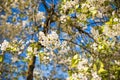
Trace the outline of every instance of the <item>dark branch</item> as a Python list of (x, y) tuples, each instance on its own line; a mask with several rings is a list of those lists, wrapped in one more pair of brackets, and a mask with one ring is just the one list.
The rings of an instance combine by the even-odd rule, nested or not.
[(61, 40), (71, 42), (71, 43), (79, 46), (85, 50), (90, 53), (93, 53), (91, 51), (87, 49), (88, 48), (82, 45), (80, 45), (75, 42), (71, 40), (65, 39), (59, 39)]
[(35, 66), (35, 64), (36, 56), (32, 56), (30, 63), (28, 65), (28, 73), (27, 80), (33, 80), (33, 73)]

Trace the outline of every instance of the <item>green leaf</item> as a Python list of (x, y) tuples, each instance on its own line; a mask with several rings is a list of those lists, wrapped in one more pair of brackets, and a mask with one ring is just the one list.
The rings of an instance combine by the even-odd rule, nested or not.
[(73, 60), (72, 63), (71, 67), (73, 68), (76, 67), (79, 62), (79, 59), (75, 59), (77, 60)]
[(63, 2), (66, 2), (68, 0), (63, 0)]
[(79, 55), (77, 54), (75, 55), (74, 55), (73, 59), (78, 59), (79, 57)]
[(97, 68), (96, 64), (93, 64), (93, 70), (96, 71), (97, 69)]
[(93, 10), (91, 11), (92, 15), (95, 15), (97, 12), (97, 10)]
[(3, 60), (3, 55), (0, 55), (0, 62), (4, 61)]
[(71, 66), (72, 68), (76, 67), (79, 61), (79, 55), (77, 54), (73, 56), (75, 57), (72, 58), (72, 61), (71, 64), (72, 62)]
[(106, 6), (110, 4), (110, 1), (104, 1), (104, 5)]
[(117, 67), (116, 70), (119, 71), (120, 71), (120, 67)]
[(98, 71), (99, 74), (108, 72), (103, 68), (101, 67)]
[(79, 4), (75, 6), (76, 10), (79, 6)]
[(103, 68), (104, 68), (104, 64), (100, 61), (100, 67)]
[(69, 76), (72, 76), (72, 72), (73, 73), (70, 69), (68, 72)]
[(71, 77), (73, 76), (70, 76), (70, 80), (75, 80)]
[(43, 59), (45, 55), (43, 52), (38, 54), (40, 55), (39, 56), (40, 62), (44, 60)]

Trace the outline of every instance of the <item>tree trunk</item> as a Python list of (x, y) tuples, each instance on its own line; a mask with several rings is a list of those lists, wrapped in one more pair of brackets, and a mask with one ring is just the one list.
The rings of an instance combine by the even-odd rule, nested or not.
[(28, 71), (27, 76), (27, 80), (33, 80), (33, 73), (35, 66), (36, 56), (32, 56), (31, 60), (28, 65)]

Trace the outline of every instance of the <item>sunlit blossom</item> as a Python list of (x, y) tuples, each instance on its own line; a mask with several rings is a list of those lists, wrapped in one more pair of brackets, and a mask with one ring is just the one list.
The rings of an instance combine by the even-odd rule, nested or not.
[(33, 51), (32, 47), (28, 47), (27, 51), (32, 52), (33, 52)]
[(17, 56), (13, 56), (12, 59), (13, 64), (14, 62), (18, 61), (18, 57)]
[(9, 46), (9, 42), (6, 40), (5, 39), (1, 45), (1, 50), (4, 51), (5, 51), (8, 46)]
[(91, 79), (96, 80), (102, 80), (100, 76), (98, 76), (97, 72), (91, 71), (92, 72), (92, 76), (93, 78)]

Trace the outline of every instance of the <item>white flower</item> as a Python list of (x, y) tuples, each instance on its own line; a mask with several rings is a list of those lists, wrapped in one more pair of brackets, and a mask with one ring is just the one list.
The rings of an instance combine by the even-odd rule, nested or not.
[(115, 60), (115, 64), (120, 65), (120, 62)]
[(79, 0), (75, 0), (73, 1), (66, 1), (66, 2), (62, 7), (62, 8), (64, 11), (65, 12), (69, 9), (73, 7), (75, 7), (76, 4), (78, 4)]
[(97, 45), (98, 44), (94, 43), (90, 46), (95, 50), (93, 51), (97, 50)]
[[(73, 74), (72, 75), (73, 80), (79, 80), (77, 79), (84, 80), (88, 80), (87, 76), (85, 75), (83, 74), (85, 73), (77, 73), (79, 74), (75, 73)], [(69, 80), (69, 79), (70, 78), (66, 79)]]
[(80, 80), (88, 80), (86, 76), (87, 75), (85, 75), (81, 73), (79, 73), (78, 76)]
[(80, 60), (77, 66), (78, 69), (81, 70), (85, 70), (85, 71), (89, 68), (84, 64), (88, 64), (88, 60), (84, 58), (83, 57), (81, 62)]
[(98, 10), (96, 16), (100, 18), (104, 17), (103, 16), (103, 14), (99, 11)]
[(113, 28), (110, 28), (110, 26), (106, 24), (104, 28), (104, 29), (103, 33), (108, 36), (112, 38), (113, 37), (120, 35), (120, 26), (119, 28), (120, 24), (116, 24), (111, 27)]
[(18, 42), (21, 44), (25, 43), (24, 42), (22, 39)]
[(37, 52), (37, 48), (34, 48), (34, 50), (33, 54), (37, 55), (38, 51)]
[(115, 11), (113, 11), (112, 13), (113, 17), (115, 15)]
[(13, 64), (14, 62), (18, 61), (18, 57), (17, 56), (13, 56), (12, 59)]
[(25, 27), (28, 23), (28, 21), (26, 20), (24, 21), (22, 21), (22, 26)]
[(81, 40), (82, 43), (84, 43), (84, 40)]
[(32, 47), (29, 46), (27, 50), (27, 51), (32, 52), (33, 51)]
[(114, 18), (113, 21), (116, 22), (118, 21), (118, 18)]
[(42, 69), (41, 71), (38, 67), (36, 67), (33, 72), (34, 77), (36, 74), (38, 76), (39, 74), (39, 77), (42, 77), (43, 71), (42, 73)]
[(44, 32), (40, 31), (39, 34), (40, 37), (45, 36)]
[(95, 35), (93, 36), (96, 40), (97, 37), (98, 39), (99, 33), (97, 29), (96, 31), (93, 27), (91, 31), (92, 35)]
[(53, 38), (58, 39), (58, 34), (54, 31), (52, 31), (51, 34)]
[(54, 50), (56, 48), (60, 46), (58, 46), (60, 43), (61, 42), (57, 39), (59, 38), (58, 34), (54, 31), (53, 31), (49, 34), (45, 35), (42, 31), (40, 32), (39, 33), (39, 42), (48, 49), (50, 50)]
[(95, 10), (95, 7), (91, 7), (90, 6), (89, 11), (91, 11)]
[(67, 15), (66, 17), (66, 15), (62, 15), (60, 18), (61, 22), (62, 23), (66, 22)]
[(22, 51), (25, 47), (25, 45), (22, 45), (20, 49), (22, 49)]
[(27, 55), (26, 59), (30, 59), (30, 55), (27, 54)]
[(35, 42), (35, 40), (30, 40), (31, 43)]
[(96, 80), (101, 80), (101, 78), (98, 74), (97, 76), (97, 72), (93, 71), (90, 72), (92, 72), (92, 76), (93, 78), (91, 79)]
[(76, 74), (78, 73), (74, 73), (73, 75), (72, 73), (72, 78), (75, 80), (77, 80), (78, 75)]
[(10, 43), (6, 40), (5, 39), (1, 45), (1, 50), (5, 51), (9, 44)]
[(49, 41), (51, 44), (55, 43), (58, 39), (56, 35), (56, 37), (53, 35), (48, 35), (47, 37)]
[(22, 53), (20, 50), (18, 53), (18, 55)]
[(44, 27), (45, 23), (46, 22), (41, 22), (41, 27)]
[(85, 64), (89, 63), (88, 62), (88, 60), (84, 58), (82, 58), (82, 62)]
[(89, 5), (85, 3), (81, 5), (82, 10), (84, 7), (90, 8), (90, 5)]
[(36, 20), (39, 21), (40, 19), (44, 19), (45, 18), (45, 14), (46, 13), (42, 12), (39, 11), (36, 16)]

